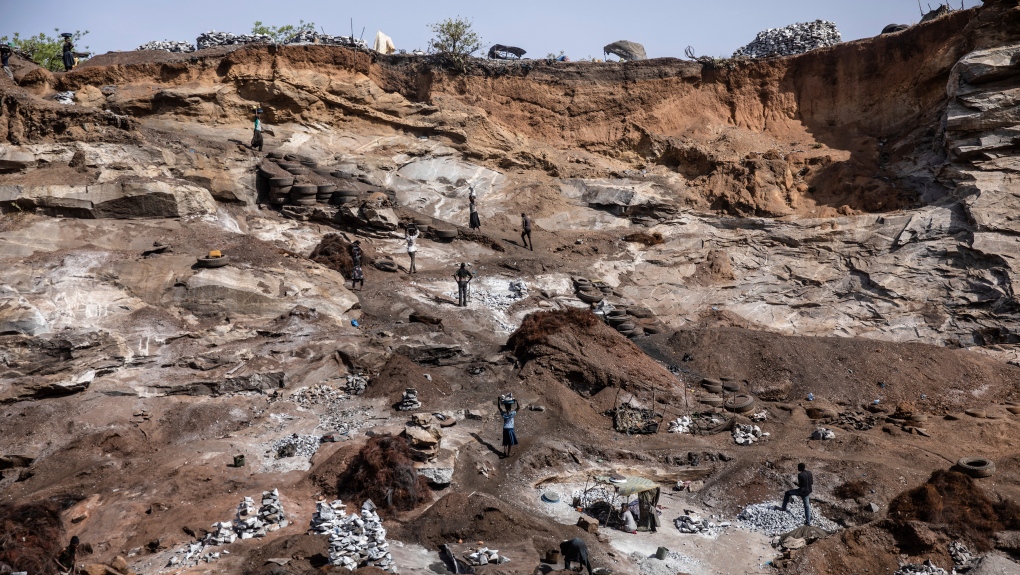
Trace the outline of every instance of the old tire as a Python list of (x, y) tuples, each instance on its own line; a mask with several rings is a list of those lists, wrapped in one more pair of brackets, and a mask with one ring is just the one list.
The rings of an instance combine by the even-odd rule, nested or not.
[(626, 321), (615, 326), (616, 330), (622, 332), (627, 331), (631, 331), (636, 329), (636, 325), (632, 322)]
[(600, 292), (596, 291), (577, 291), (577, 298), (586, 303), (597, 303), (603, 300), (605, 295)]
[(277, 165), (283, 169), (299, 168), (301, 167), (300, 163), (287, 161), (283, 161), (281, 162), (277, 162)]
[(957, 467), (969, 476), (976, 478), (986, 478), (991, 476), (995, 473), (996, 469), (995, 463), (988, 459), (977, 457), (966, 457), (960, 459), (957, 463)]
[(394, 272), (398, 271), (397, 265), (393, 260), (389, 260), (379, 259), (381, 260), (376, 260), (372, 263), (376, 268), (382, 271), (390, 272)]
[(309, 184), (301, 184), (292, 186), (291, 191), (291, 195), (296, 196), (302, 197), (315, 196), (317, 193), (317, 186)]
[(662, 333), (662, 329), (657, 326), (644, 326), (643, 328), (645, 335), (656, 335)]
[(649, 318), (653, 316), (653, 314), (651, 310), (647, 308), (634, 307), (628, 309), (627, 312), (632, 316), (638, 318)]
[(294, 177), (275, 177), (270, 179), (269, 183), (271, 187), (279, 187), (279, 188), (292, 186), (294, 182)]
[(318, 163), (315, 161), (308, 160), (304, 160), (299, 163), (304, 167), (313, 169), (318, 167)]
[(964, 413), (969, 416), (977, 418), (986, 418), (987, 414), (986, 410), (982, 409), (975, 408), (973, 409), (967, 409)]
[(746, 394), (738, 394), (725, 401), (724, 406), (726, 410), (736, 413), (743, 413), (752, 410), (756, 402), (755, 398), (753, 396)]
[(722, 393), (722, 382), (716, 379), (709, 378), (705, 378), (701, 380), (700, 384), (702, 388), (712, 393)]
[(718, 407), (723, 405), (724, 401), (721, 397), (714, 395), (705, 395), (700, 398), (700, 403), (713, 407)]
[(318, 203), (316, 198), (313, 196), (311, 197), (306, 197), (292, 198), (291, 203), (295, 205), (308, 206), (312, 206)]
[(727, 381), (722, 383), (722, 390), (729, 392), (736, 392), (740, 390), (740, 383), (733, 381)]
[(334, 193), (336, 189), (336, 185), (332, 184), (327, 184), (323, 185), (317, 185), (317, 194), (322, 195), (330, 195), (330, 196)]
[(308, 169), (303, 167), (299, 167), (297, 168), (288, 168), (287, 170), (290, 174), (295, 175), (308, 175)]
[(415, 216), (412, 220), (415, 225), (420, 227), (421, 226), (427, 226), (432, 224), (432, 218), (425, 216)]
[(615, 328), (625, 323), (630, 323), (627, 317), (613, 316), (607, 316), (607, 321), (609, 325)]
[(197, 261), (198, 267), (207, 268), (217, 268), (225, 266), (230, 262), (230, 257), (226, 255), (214, 258), (206, 256), (199, 257)]
[(1016, 415), (1020, 415), (1020, 406), (1008, 406), (1007, 405), (1006, 410), (1012, 414)]
[(434, 229), (434, 234), (437, 238), (442, 239), (452, 239), (456, 238), (458, 234), (458, 230), (438, 229)]
[(624, 331), (619, 331), (620, 334), (628, 338), (632, 337), (633, 333), (634, 335), (634, 330), (622, 330)]
[(284, 155), (280, 152), (279, 152), (272, 151), (267, 153), (267, 155), (270, 159), (279, 160), (283, 159)]

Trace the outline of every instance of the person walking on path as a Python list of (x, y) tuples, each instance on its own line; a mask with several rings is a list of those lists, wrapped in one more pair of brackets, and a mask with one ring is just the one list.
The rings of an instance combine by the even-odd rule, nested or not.
[(71, 39), (71, 35), (66, 35), (62, 48), (62, 61), (65, 68), (65, 72), (72, 70), (75, 64), (75, 59), (73, 51), (74, 49)]
[(454, 275), (454, 277), (458, 285), (458, 306), (463, 307), (467, 307), (468, 287), (469, 283), (472, 281), (473, 277), (470, 271), (466, 267), (466, 263), (461, 263)]
[(564, 560), (564, 565), (566, 570), (570, 571), (570, 564), (574, 562), (579, 563), (582, 567), (587, 569), (588, 575), (592, 575), (592, 568), (589, 560), (587, 547), (583, 540), (579, 538), (575, 538), (570, 540), (564, 540), (560, 545), (560, 550)]
[(352, 291), (360, 282), (360, 291), (363, 291), (364, 285), (364, 275), (360, 262), (353, 267), (352, 276)]
[(812, 473), (806, 469), (806, 465), (803, 462), (798, 464), (797, 488), (789, 490), (785, 492), (781, 510), (786, 511), (790, 499), (795, 496), (800, 497), (803, 502), (805, 513), (805, 525), (810, 525), (811, 514), (810, 505), (810, 494), (812, 493), (813, 479)]
[(497, 405), (503, 420), (502, 436), (503, 454), (503, 458), (509, 458), (512, 447), (518, 444), (518, 441), (515, 429), (515, 419), (519, 405), (516, 399), (509, 393), (499, 397)]
[(522, 220), (522, 226), (521, 237), (524, 247), (529, 247), (533, 252), (533, 243), (531, 239), (532, 227), (531, 219), (524, 213), (521, 214)]
[(416, 242), (420, 234), (416, 226), (412, 223), (407, 226), (405, 234), (405, 240), (410, 261), (410, 265), (408, 273), (417, 273), (415, 260), (417, 248)]
[(253, 149), (257, 149), (261, 152), (263, 149), (263, 145), (264, 141), (263, 136), (262, 126), (260, 118), (261, 108), (256, 108), (254, 122), (254, 132), (250, 147)]
[(6, 42), (0, 45), (0, 60), (2, 63), (3, 70), (8, 77), (13, 80), (13, 74), (9, 66), (9, 61), (12, 54), (12, 49), (9, 42)]
[(469, 225), (470, 229), (475, 230), (479, 230), (481, 226), (474, 197), (472, 196), (469, 201), (469, 208), (470, 212)]

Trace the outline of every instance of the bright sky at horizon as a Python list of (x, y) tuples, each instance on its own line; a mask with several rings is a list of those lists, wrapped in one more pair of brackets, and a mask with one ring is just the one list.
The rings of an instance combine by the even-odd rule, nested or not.
[[(497, 43), (520, 46), (529, 52), (526, 57), (540, 58), (562, 50), (573, 59), (602, 56), (602, 46), (618, 40), (631, 40), (644, 44), (649, 57), (684, 57), (684, 47), (692, 45), (697, 55), (726, 56), (752, 40), (759, 31), (818, 19), (834, 21), (846, 41), (873, 36), (889, 23), (915, 24), (920, 18), (917, 0), (776, 0), (769, 2), (746, 0), (718, 0), (706, 2), (654, 0), (628, 5), (603, 0), (547, 2), (520, 0), (513, 2), (468, 2), (453, 0), (370, 2), (327, 2), (323, 0), (253, 1), (177, 0), (171, 3), (130, 0), (51, 1), (45, 4), (9, 0), (0, 12), (0, 36), (33, 35), (41, 32), (90, 30), (78, 48), (88, 47), (95, 54), (133, 49), (151, 40), (179, 40), (193, 43), (200, 33), (211, 30), (248, 34), (257, 19), (268, 25), (298, 24), (298, 19), (313, 22), (328, 34), (349, 36), (353, 17), (354, 33), (370, 43), (379, 29), (390, 36), (401, 50), (426, 49), (431, 33), (427, 25), (457, 15), (471, 19), (485, 46)], [(952, 0), (954, 8), (978, 6), (981, 0)], [(925, 9), (939, 4), (920, 0)]]

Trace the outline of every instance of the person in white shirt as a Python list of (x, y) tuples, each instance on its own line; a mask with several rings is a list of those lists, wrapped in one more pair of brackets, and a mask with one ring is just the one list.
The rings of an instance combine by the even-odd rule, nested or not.
[(410, 265), (408, 273), (417, 273), (415, 259), (417, 248), (416, 242), (420, 234), (416, 226), (412, 223), (407, 226), (405, 234), (405, 239), (407, 248), (407, 252), (410, 258)]

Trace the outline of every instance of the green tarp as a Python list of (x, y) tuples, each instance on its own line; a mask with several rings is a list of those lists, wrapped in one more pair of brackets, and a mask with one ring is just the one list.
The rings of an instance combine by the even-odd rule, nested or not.
[(625, 482), (621, 483), (613, 483), (616, 489), (617, 494), (623, 496), (631, 496), (643, 492), (658, 489), (659, 486), (651, 480), (640, 477), (633, 476), (627, 477)]

